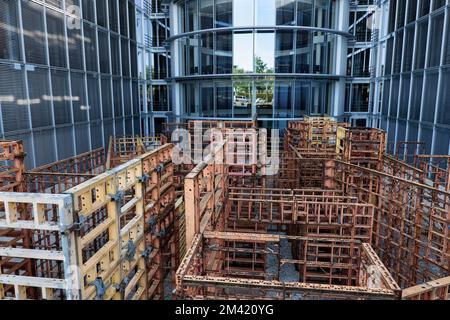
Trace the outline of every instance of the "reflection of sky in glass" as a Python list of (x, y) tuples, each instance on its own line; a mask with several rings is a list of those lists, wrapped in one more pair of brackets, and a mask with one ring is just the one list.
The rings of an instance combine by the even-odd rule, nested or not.
[(244, 72), (253, 72), (253, 33), (237, 33), (233, 35), (233, 65), (238, 69), (244, 69)]
[(263, 33), (259, 32), (260, 33), (256, 33), (255, 50), (255, 57), (259, 57), (267, 65), (265, 70), (262, 72), (267, 72), (269, 68), (271, 73), (273, 72), (274, 66), (274, 54), (275, 50), (274, 37), (274, 32), (267, 33)]
[(275, 25), (275, 16), (276, 18), (275, 9), (275, 1), (271, 0), (256, 0), (256, 6), (255, 19), (256, 17), (255, 25), (261, 26), (263, 25), (268, 26)]
[(236, 0), (238, 1), (233, 1), (233, 25), (236, 26), (249, 26), (253, 25), (253, 0)]

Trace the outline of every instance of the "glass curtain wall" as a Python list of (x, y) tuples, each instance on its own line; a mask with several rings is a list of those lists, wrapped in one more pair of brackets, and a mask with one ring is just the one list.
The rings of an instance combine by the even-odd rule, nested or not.
[[(305, 114), (328, 114), (333, 96), (333, 85), (341, 76), (337, 74), (335, 63), (337, 59), (336, 42), (346, 36), (338, 32), (332, 32), (328, 29), (336, 29), (337, 1), (333, 0), (192, 0), (176, 3), (176, 8), (180, 26), (178, 33), (174, 38), (177, 49), (175, 58), (180, 67), (178, 74), (173, 74), (173, 79), (180, 87), (183, 96), (181, 113), (187, 117), (223, 117), (250, 118), (256, 113), (259, 118), (288, 118), (299, 117)], [(301, 27), (315, 27), (320, 29), (305, 29)], [(185, 32), (192, 32), (184, 37)]]
[(65, 158), (107, 145), (110, 135), (140, 134), (139, 110), (134, 107), (138, 102), (137, 86), (138, 74), (136, 63), (135, 1), (120, 0), (50, 1), (21, 1), (0, 0), (0, 134), (2, 139), (23, 139), (27, 151), (26, 166), (30, 168)]

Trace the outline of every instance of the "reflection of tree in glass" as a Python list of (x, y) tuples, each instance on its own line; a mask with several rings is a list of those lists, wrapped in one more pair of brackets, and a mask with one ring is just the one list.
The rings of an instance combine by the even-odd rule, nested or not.
[(256, 74), (257, 73), (273, 73), (273, 69), (268, 68), (267, 63), (265, 63), (261, 57), (256, 56), (255, 59)]
[[(255, 69), (256, 73), (274, 73), (274, 71), (272, 68), (268, 68), (268, 66), (267, 64), (261, 57), (257, 56), (255, 58)], [(240, 74), (249, 73), (249, 71), (245, 71), (244, 68), (237, 67), (235, 64), (233, 67), (233, 74)]]

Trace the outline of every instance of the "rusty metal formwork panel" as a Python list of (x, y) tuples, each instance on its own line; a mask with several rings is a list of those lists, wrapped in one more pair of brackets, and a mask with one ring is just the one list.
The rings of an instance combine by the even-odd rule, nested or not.
[(405, 300), (449, 300), (450, 296), (450, 277), (443, 278), (432, 281), (415, 286), (406, 289), (402, 291), (402, 299)]
[(433, 186), (436, 188), (442, 188), (446, 191), (450, 192), (450, 155), (425, 155), (416, 155), (414, 159), (414, 165), (424, 173), (424, 178), (425, 178), (432, 182)]
[[(153, 207), (173, 212), (174, 193), (173, 182), (173, 166), (171, 162), (172, 145), (166, 145), (103, 173), (96, 174), (105, 170), (105, 152), (100, 149), (75, 157), (40, 167), (25, 173), (28, 188), (41, 193), (0, 193), (0, 233), (7, 242), (3, 242), (0, 251), (2, 278), (0, 291), (3, 298), (66, 299), (147, 299), (149, 278), (153, 277), (151, 270), (146, 267), (146, 261), (153, 251), (146, 244), (145, 232), (152, 233), (145, 225)], [(170, 261), (161, 267), (162, 271), (171, 268), (173, 278), (178, 262), (169, 258), (177, 252), (173, 228), (174, 214), (169, 217), (158, 215), (158, 224), (165, 227), (169, 235), (165, 237), (161, 232), (163, 247), (171, 248), (159, 255), (166, 255), (162, 262)], [(12, 239), (5, 237), (5, 230), (18, 230), (30, 234), (28, 244), (22, 235)], [(23, 271), (23, 262), (29, 262), (32, 267), (30, 272)], [(154, 203), (151, 195), (156, 191), (158, 202)]]
[(114, 137), (110, 137), (106, 165), (107, 163), (108, 168), (112, 168), (128, 161), (131, 159), (143, 154), (156, 148), (167, 143), (167, 137), (160, 135), (162, 136), (134, 136)]
[(370, 169), (344, 162), (330, 160), (330, 166), (334, 162), (335, 169), (327, 171), (333, 175), (336, 183), (334, 187), (340, 189), (349, 195), (356, 195), (360, 201), (373, 204), (375, 208), (372, 245), (384, 263), (398, 283), (403, 288), (445, 277), (449, 274), (450, 256), (450, 237), (449, 233), (450, 221), (450, 194), (444, 190), (435, 188), (430, 184), (417, 182), (411, 178), (399, 177), (380, 171)]
[(185, 179), (185, 215), (186, 237), (186, 245), (189, 246), (193, 240), (194, 236), (209, 228), (218, 226), (223, 223), (218, 219), (223, 218), (224, 201), (227, 190), (228, 167), (225, 163), (225, 154), (227, 147), (226, 142), (222, 142), (215, 145), (212, 153), (211, 153), (188, 174)]
[[(23, 192), (25, 189), (25, 172), (24, 157), (25, 155), (22, 141), (0, 141), (0, 191), (5, 192)], [(13, 246), (19, 246), (23, 248), (28, 248), (31, 244), (31, 234), (29, 230), (13, 229), (4, 228), (0, 232), (0, 247)], [(33, 265), (29, 259), (21, 259), (19, 263), (14, 264), (14, 268), (9, 266), (11, 258), (8, 258), (0, 264), (0, 274), (19, 273), (23, 275), (27, 274), (31, 275), (33, 271)], [(19, 208), (20, 218), (26, 219), (25, 213), (20, 206)]]
[(81, 279), (80, 288), (82, 299), (99, 299), (103, 300), (116, 299), (128, 299), (138, 300), (146, 298), (146, 272), (144, 258), (141, 254), (145, 251), (143, 202), (144, 200), (142, 179), (143, 169), (139, 158), (126, 163), (70, 189), (66, 193), (72, 196), (74, 208), (77, 215), (76, 239), (80, 278)]
[(374, 209), (372, 205), (359, 203), (357, 198), (348, 196), (339, 191), (331, 190), (312, 190), (302, 189), (296, 190), (260, 188), (229, 188), (225, 212), (226, 216), (227, 227), (232, 230), (244, 230), (250, 227), (250, 231), (267, 230), (268, 225), (290, 225), (293, 234), (308, 236), (335, 237), (343, 237), (369, 243), (371, 242), (373, 217)]
[(386, 152), (386, 132), (381, 130), (370, 128), (349, 128), (339, 127), (337, 131), (336, 146), (336, 153), (339, 159), (368, 168), (377, 169)]
[[(187, 299), (332, 299), (398, 299), (399, 289), (369, 245), (343, 239), (315, 238), (269, 234), (207, 231), (203, 234), (199, 234), (194, 237), (192, 244), (177, 272), (177, 292), (180, 298)], [(296, 258), (287, 259), (280, 256), (279, 251), (282, 242), (298, 243)], [(297, 278), (285, 282), (281, 269), (288, 264), (295, 265), (297, 269)], [(266, 265), (269, 256), (277, 263), (269, 272)], [(206, 258), (206, 260), (199, 258), (199, 252)], [(317, 254), (318, 251), (323, 252), (320, 259)]]
[(23, 147), (22, 141), (0, 141), (0, 191), (23, 191), (24, 185), (23, 186), (25, 168), (24, 163), (24, 157), (25, 155)]
[(106, 169), (105, 163), (106, 159), (106, 154), (104, 148), (100, 148), (79, 155), (41, 166), (25, 172), (26, 189), (28, 192), (43, 193), (61, 193), (104, 172)]
[(145, 155), (140, 158), (143, 164), (144, 182), (144, 206), (145, 210), (146, 258), (147, 269), (149, 270), (147, 278), (148, 284), (148, 299), (154, 299), (156, 300), (164, 298), (164, 280), (167, 273), (170, 273), (170, 276), (174, 283), (175, 272), (179, 263), (178, 253), (179, 249), (178, 244), (179, 226), (175, 209), (176, 200), (174, 178), (174, 165), (172, 162), (172, 156), (173, 144), (166, 144)]
[(326, 157), (335, 153), (336, 147), (336, 140), (337, 132), (339, 127), (349, 127), (349, 123), (340, 123), (335, 120), (337, 119), (326, 117), (307, 117), (302, 121), (289, 121), (285, 136), (285, 150), (291, 145), (301, 152), (306, 157)]
[[(76, 238), (73, 232), (68, 231), (74, 225), (74, 215), (71, 195), (38, 194), (13, 192), (13, 193), (0, 193), (0, 234), (5, 237), (2, 233), (5, 229), (27, 231), (35, 238), (48, 234), (51, 242), (44, 245), (31, 248), (23, 239), (2, 243), (0, 250), (0, 263), (2, 271), (0, 275), (0, 299), (80, 299), (78, 264), (76, 253)], [(21, 271), (21, 264), (28, 263), (34, 267), (31, 272)], [(28, 211), (28, 215), (23, 215), (20, 210)]]

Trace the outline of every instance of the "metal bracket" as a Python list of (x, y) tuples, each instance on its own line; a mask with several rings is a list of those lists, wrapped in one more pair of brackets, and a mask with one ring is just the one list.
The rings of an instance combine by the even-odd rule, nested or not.
[(81, 215), (77, 215), (76, 220), (72, 225), (68, 226), (61, 231), (62, 234), (66, 234), (69, 232), (74, 232), (72, 231), (78, 232), (80, 231), (84, 224), (86, 224), (88, 219), (85, 216)]
[(143, 176), (137, 178), (139, 182), (144, 183), (148, 181), (150, 177), (149, 176), (148, 174), (144, 174)]
[(111, 285), (112, 284), (110, 284), (106, 286), (105, 285), (102, 278), (101, 277), (97, 277), (96, 280), (88, 284), (90, 285), (94, 285), (96, 290), (96, 300), (103, 300), (105, 294), (107, 290)]
[(157, 220), (155, 216), (150, 216), (150, 217), (147, 222), (150, 227), (153, 227), (155, 224), (156, 226)]
[(129, 261), (133, 261), (134, 256), (136, 252), (136, 246), (135, 246), (133, 241), (130, 239), (127, 244), (126, 260), (127, 259)]
[(157, 237), (164, 238), (166, 234), (166, 233), (165, 229), (161, 229), (159, 233), (156, 234)]
[(153, 250), (153, 248), (151, 245), (147, 247), (141, 254), (142, 257), (147, 258), (150, 256)]
[(124, 196), (124, 192), (122, 191), (118, 191), (116, 194), (112, 195), (107, 195), (111, 198), (110, 199), (116, 202), (120, 202), (123, 198)]
[(115, 289), (119, 292), (123, 294), (124, 293), (129, 282), (129, 278), (127, 277), (126, 277), (117, 285), (115, 285)]

